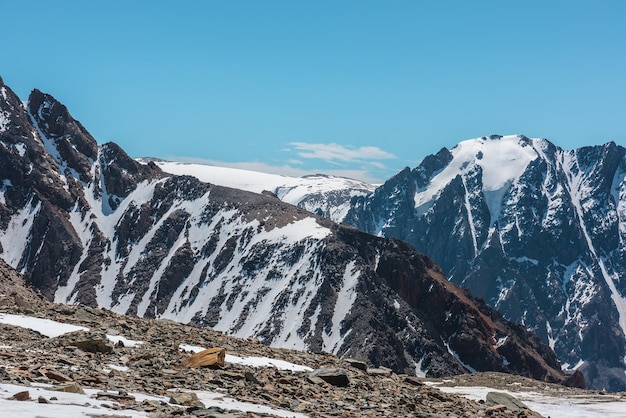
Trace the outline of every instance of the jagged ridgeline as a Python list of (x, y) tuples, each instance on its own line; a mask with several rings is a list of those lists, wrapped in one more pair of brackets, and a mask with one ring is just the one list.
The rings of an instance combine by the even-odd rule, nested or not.
[(323, 350), (345, 356), (355, 357), (402, 372), (438, 376), (476, 370), (491, 370), (522, 374), (546, 381), (562, 382), (565, 378), (554, 352), (522, 327), (508, 322), (497, 313), (446, 279), (437, 265), (405, 243), (392, 239), (380, 238), (332, 222), (272, 197), (203, 183), (193, 177), (164, 174), (154, 163), (139, 164), (114, 143), (100, 145), (60, 102), (35, 89), (25, 104), (6, 86), (0, 83), (0, 240), (3, 260), (18, 270), (49, 300), (103, 307), (120, 313), (163, 318), (213, 327), (239, 337), (255, 336), (268, 345), (316, 351)]
[(451, 150), (443, 149), (435, 155), (428, 156), (416, 169), (405, 169), (368, 196), (357, 198), (344, 221), (369, 233), (405, 240), (434, 259), (453, 282), (470, 289), (473, 294), (482, 297), (508, 319), (526, 326), (552, 347), (566, 368), (582, 370), (589, 386), (597, 389), (626, 390), (625, 358), (626, 354), (626, 150), (614, 143), (565, 151), (542, 139), (533, 139), (522, 136), (491, 136), (462, 142)]

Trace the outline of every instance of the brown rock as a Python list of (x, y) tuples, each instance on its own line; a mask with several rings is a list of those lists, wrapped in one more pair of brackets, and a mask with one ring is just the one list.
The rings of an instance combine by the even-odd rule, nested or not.
[(203, 367), (220, 368), (224, 366), (226, 349), (219, 347), (214, 347), (200, 352), (193, 355), (186, 359), (183, 364), (188, 367), (195, 368), (199, 367)]
[(29, 391), (22, 391), (15, 394), (10, 398), (8, 399), (22, 401), (26, 401), (31, 399), (30, 396)]
[(410, 384), (414, 386), (423, 386), (424, 384), (423, 382), (416, 377), (412, 376), (406, 376), (404, 380), (405, 382)]
[(197, 397), (196, 393), (192, 392), (168, 392), (168, 395), (170, 395), (170, 399), (169, 402), (173, 404), (181, 405), (186, 406), (197, 406), (203, 408), (205, 407), (203, 403), (199, 401), (198, 397)]
[(39, 396), (38, 399), (38, 403), (48, 404), (50, 403), (45, 397), (41, 396)]
[(497, 404), (489, 407), (485, 409), (485, 413), (488, 415), (492, 415), (497, 413), (504, 412), (508, 409), (507, 408), (505, 405), (501, 405)]
[(98, 353), (96, 352), (103, 353), (111, 353), (114, 349), (104, 339), (100, 338), (86, 340), (75, 342), (74, 345), (80, 349), (87, 352)]
[(78, 383), (74, 382), (71, 382), (66, 384), (53, 387), (52, 390), (60, 391), (62, 392), (73, 393), (84, 394), (84, 392), (82, 388)]
[(43, 373), (47, 378), (58, 381), (59, 382), (67, 382), (72, 381), (72, 379), (65, 375), (59, 372), (52, 370), (48, 370)]
[(106, 392), (100, 392), (96, 393), (96, 398), (99, 399), (109, 399), (121, 402), (135, 401), (135, 397), (131, 395), (124, 391), (118, 391), (118, 393)]

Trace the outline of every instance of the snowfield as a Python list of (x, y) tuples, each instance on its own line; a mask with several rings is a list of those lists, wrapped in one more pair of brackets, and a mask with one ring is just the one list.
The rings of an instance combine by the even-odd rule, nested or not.
[(626, 416), (626, 401), (622, 400), (615, 400), (615, 396), (605, 395), (607, 399), (599, 399), (597, 397), (588, 396), (565, 398), (550, 396), (536, 392), (512, 392), (481, 386), (461, 386), (453, 387), (439, 386), (431, 381), (430, 384), (441, 390), (442, 392), (460, 395), (469, 399), (479, 401), (485, 399), (488, 392), (502, 392), (510, 395), (520, 400), (530, 408), (546, 417), (557, 418), (622, 418)]
[[(325, 214), (335, 222), (341, 222), (345, 217), (350, 207), (349, 203), (351, 198), (357, 196), (363, 196), (375, 190), (376, 186), (357, 180), (341, 177), (320, 174), (301, 177), (292, 177), (233, 168), (157, 160), (155, 164), (167, 173), (178, 175), (189, 175), (197, 178), (203, 182), (258, 193), (265, 191), (273, 192), (280, 200), (293, 205), (302, 207), (312, 212), (319, 208), (330, 213)], [(139, 162), (146, 163), (147, 159), (138, 159)]]

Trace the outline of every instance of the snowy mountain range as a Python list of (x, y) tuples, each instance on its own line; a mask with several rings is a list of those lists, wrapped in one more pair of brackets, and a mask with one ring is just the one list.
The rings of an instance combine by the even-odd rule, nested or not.
[[(369, 363), (413, 374), (439, 376), (474, 370), (489, 370), (516, 373), (547, 381), (584, 385), (578, 374), (565, 377), (552, 350), (523, 328), (505, 320), (500, 315), (447, 280), (437, 265), (402, 241), (377, 237), (333, 222), (271, 196), (202, 182), (195, 177), (167, 174), (153, 162), (142, 164), (132, 159), (118, 146), (110, 142), (100, 146), (84, 127), (70, 115), (66, 107), (47, 94), (35, 89), (25, 103), (0, 81), (0, 111), (2, 119), (0, 134), (0, 255), (47, 298), (58, 302), (103, 307), (119, 313), (162, 318), (212, 327), (239, 337), (256, 337), (266, 344), (367, 359)], [(303, 194), (288, 181), (275, 190), (276, 195)], [(327, 182), (322, 176), (309, 184)]]
[(301, 177), (291, 177), (238, 169), (196, 164), (165, 161), (153, 159), (139, 159), (140, 162), (153, 162), (165, 172), (178, 175), (191, 175), (202, 181), (222, 186), (244, 190), (256, 193), (271, 192), (284, 202), (297, 206), (337, 222), (342, 222), (350, 208), (351, 198), (358, 196), (364, 196), (374, 191), (376, 186), (356, 180), (340, 177), (320, 174)]
[(568, 151), (558, 148), (545, 139), (533, 139), (522, 136), (491, 136), (464, 141), (451, 150), (443, 149), (437, 154), (426, 157), (417, 168), (403, 170), (366, 197), (357, 197), (344, 222), (375, 235), (402, 239), (433, 258), (451, 280), (481, 297), (511, 320), (522, 324), (536, 333), (553, 348), (566, 368), (582, 370), (590, 387), (618, 390), (626, 390), (626, 188), (626, 150), (614, 143)]

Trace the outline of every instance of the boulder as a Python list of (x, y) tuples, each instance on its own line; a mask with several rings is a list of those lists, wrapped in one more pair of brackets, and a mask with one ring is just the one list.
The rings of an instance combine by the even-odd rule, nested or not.
[(389, 376), (392, 374), (392, 370), (388, 368), (384, 367), (380, 366), (382, 367), (374, 368), (369, 368), (366, 370), (369, 375), (374, 376)]
[(15, 394), (10, 398), (8, 399), (22, 401), (26, 401), (31, 399), (30, 396), (29, 391), (22, 391)]
[(93, 339), (84, 340), (75, 342), (74, 345), (80, 349), (87, 352), (98, 353), (110, 353), (113, 351), (113, 347), (103, 338), (91, 338)]
[(518, 399), (508, 394), (500, 392), (488, 392), (486, 396), (486, 403), (493, 406), (489, 408), (501, 410), (503, 408), (513, 412), (524, 412), (524, 416), (534, 418), (542, 418), (542, 415), (534, 411), (530, 410), (530, 408)]
[(193, 406), (201, 408), (205, 407), (203, 403), (197, 397), (196, 393), (190, 392), (167, 392), (170, 397), (169, 403), (186, 406)]
[(321, 368), (315, 370), (308, 375), (308, 380), (314, 383), (320, 384), (324, 382), (328, 383), (334, 386), (343, 387), (347, 387), (350, 383), (348, 375), (346, 371), (342, 369)]
[(368, 367), (366, 363), (360, 360), (358, 360), (350, 358), (346, 358), (345, 361), (353, 367), (360, 370), (365, 371), (366, 371)]
[(183, 364), (188, 367), (195, 368), (199, 367), (203, 367), (220, 368), (224, 366), (225, 359), (225, 355), (226, 349), (219, 347), (214, 347), (197, 353), (191, 356), (185, 360)]
[(404, 379), (405, 382), (414, 386), (423, 386), (424, 384), (419, 378), (412, 376), (406, 376)]
[(53, 390), (62, 392), (71, 393), (84, 394), (84, 392), (82, 388), (78, 383), (74, 382), (71, 382), (66, 384), (55, 386), (51, 389)]

